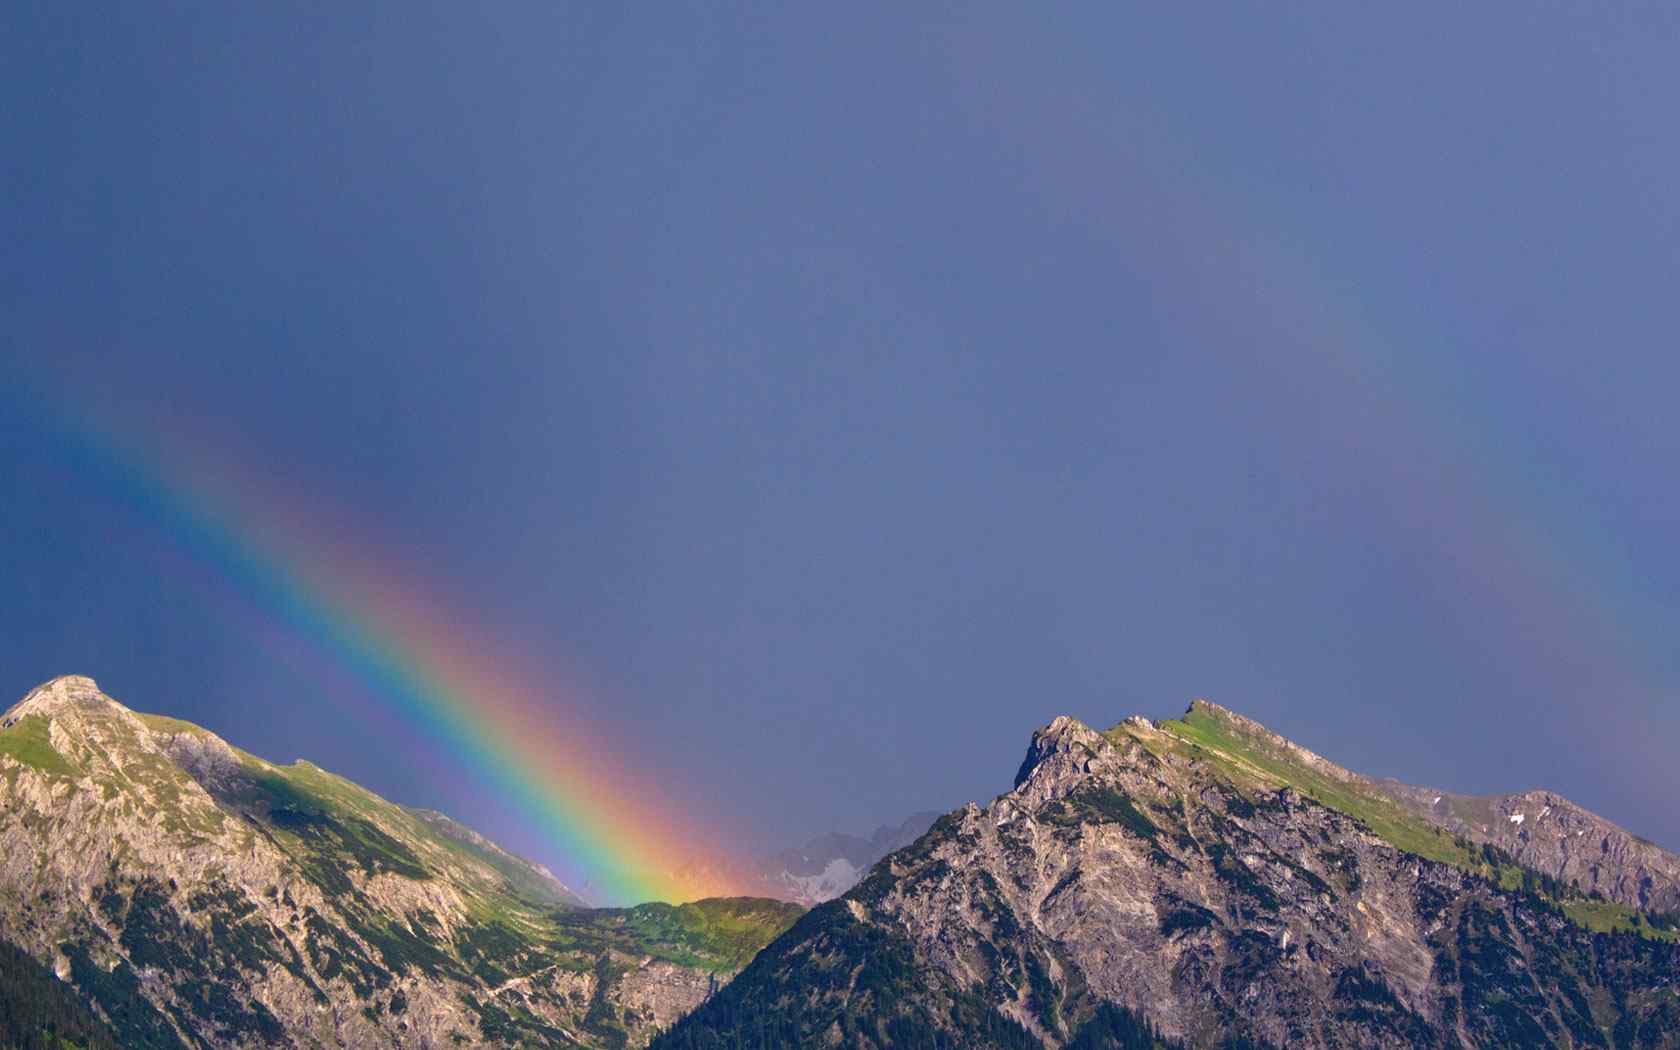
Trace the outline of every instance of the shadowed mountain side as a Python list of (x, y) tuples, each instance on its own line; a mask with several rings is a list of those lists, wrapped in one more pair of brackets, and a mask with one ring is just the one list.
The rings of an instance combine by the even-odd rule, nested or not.
[(11, 944), (0, 942), (0, 1047), (13, 1050), (122, 1050), (122, 1046), (108, 1028), (90, 1009), (73, 986), (66, 984), (27, 953)]

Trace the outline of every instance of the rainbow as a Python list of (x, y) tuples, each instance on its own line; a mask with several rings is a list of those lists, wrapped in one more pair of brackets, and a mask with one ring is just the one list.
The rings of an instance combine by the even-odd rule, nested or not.
[(586, 877), (590, 896), (605, 903), (678, 902), (730, 891), (698, 858), (681, 809), (662, 801), (654, 776), (614, 753), (611, 735), (589, 719), (590, 697), (526, 671), (417, 588), (410, 578), (344, 538), (354, 530), (327, 530), (318, 511), (305, 519), (251, 481), (174, 447), (137, 455), (135, 440), (119, 438), (97, 423), (50, 410), (51, 401), (13, 389), (6, 398), (50, 433), (76, 473), (126, 497), (263, 613), (316, 650), (384, 709), (380, 713), (413, 730), (525, 818), (569, 869)]
[[(1663, 745), (1680, 727), (1680, 706), (1673, 701), (1673, 641), (1680, 619), (1581, 500), (1573, 500), (1521, 446), (1520, 431), (1506, 424), (1499, 405), (1473, 402), (1455, 380), (1457, 348), (1441, 348), (1406, 334), (1408, 322), (1398, 306), (1381, 304), (1372, 290), (1351, 286), (1327, 248), (1335, 238), (1296, 219), (1278, 221), (1237, 171), (1225, 176), (1204, 160), (1218, 145), (1195, 138), (1189, 125), (1139, 103), (1092, 118), (1057, 123), (1025, 118), (1033, 107), (997, 107), (990, 89), (997, 72), (981, 49), (954, 65), (958, 99), (1022, 160), (1022, 185), (1053, 214), (1077, 214), (1089, 236), (1125, 241), (1141, 213), (1162, 225), (1181, 248), (1156, 259), (1151, 281), (1209, 291), (1217, 312), (1274, 337), (1250, 341), (1267, 355), (1251, 364), (1288, 378), (1300, 398), (1289, 409), (1316, 414), (1327, 440), (1360, 453), (1382, 475), (1376, 484), (1397, 521), (1418, 536), (1436, 571), (1505, 623), (1513, 664), (1525, 662), (1530, 651), (1566, 652), (1595, 677), (1593, 692), (1554, 714), (1560, 744), (1616, 756), (1605, 768), (1639, 794), (1651, 791), (1631, 770), (1672, 767)], [(1250, 352), (1242, 340), (1232, 340), (1233, 359)], [(1094, 38), (1068, 41), (1073, 49), (1099, 46)], [(1650, 724), (1653, 732), (1628, 734), (1628, 724)]]
[[(1314, 230), (1277, 228), (1239, 182), (1201, 173), (1198, 143), (1173, 139), (1166, 121), (1145, 113), (1074, 125), (1048, 125), (998, 110), (982, 87), (995, 82), (995, 69), (978, 64), (955, 80), (979, 122), (1014, 141), (1026, 187), (1054, 210), (1076, 209), (1095, 235), (1123, 239), (1132, 216), (1112, 207), (1118, 197), (1143, 195), (1185, 248), (1156, 267), (1189, 287), (1210, 288), (1221, 308), (1249, 326), (1286, 329), (1288, 340), (1255, 340), (1274, 354), (1259, 365), (1287, 373), (1301, 393), (1295, 409), (1317, 412), (1324, 434), (1359, 451), (1383, 476), (1372, 486), (1431, 556), (1430, 570), (1473, 592), (1478, 606), (1509, 624), (1511, 662), (1521, 663), (1525, 647), (1569, 652), (1601, 677), (1596, 690), (1554, 720), (1570, 746), (1590, 745), (1615, 756), (1610, 775), (1670, 768), (1664, 744), (1680, 721), (1671, 693), (1672, 637), (1680, 621), (1620, 552), (1614, 537), (1528, 463), (1493, 407), (1467, 403), (1452, 381), (1451, 364), (1406, 347), (1399, 311), (1347, 286)], [(300, 518), (301, 499), (282, 499), (181, 447), (135, 452), (138, 442), (68, 414), (51, 422), (85, 463), (154, 516), (209, 565), (380, 700), (387, 715), (416, 728), (512, 804), (601, 894), (614, 900), (689, 899), (711, 889), (674, 873), (692, 869), (681, 807), (660, 803), (657, 783), (606, 747), (612, 735), (590, 721), (587, 697), (521, 669), (447, 614), (446, 604), (347, 539), (367, 530), (325, 528), (316, 513)], [(1093, 180), (1092, 172), (1131, 173), (1129, 186)], [(1629, 734), (1629, 723), (1664, 730)]]

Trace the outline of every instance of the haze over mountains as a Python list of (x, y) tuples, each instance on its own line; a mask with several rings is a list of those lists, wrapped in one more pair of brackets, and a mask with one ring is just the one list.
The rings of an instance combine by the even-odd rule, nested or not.
[(1078, 1048), (1153, 1046), (1680, 1047), (1680, 859), (1547, 791), (1475, 799), (1359, 776), (1214, 703), (1196, 701), (1180, 720), (1129, 718), (1103, 733), (1064, 716), (1034, 734), (1010, 792), (929, 821), (922, 814), (865, 838), (832, 834), (741, 869), (817, 907), (751, 897), (592, 910), (548, 872), (437, 812), (402, 808), (307, 763), (269, 764), (184, 721), (129, 711), (85, 678), (65, 677), (36, 688), (0, 718), (0, 988), (31, 1005), (4, 1009), (13, 1041), (63, 1032), (77, 1046), (176, 1047), (657, 1047)]
[(697, 885), (720, 884), (745, 892), (810, 905), (833, 899), (853, 887), (873, 865), (884, 856), (917, 840), (941, 814), (934, 812), (919, 812), (894, 825), (881, 825), (867, 837), (832, 832), (813, 838), (802, 845), (759, 858), (716, 858), (685, 873), (685, 880)]

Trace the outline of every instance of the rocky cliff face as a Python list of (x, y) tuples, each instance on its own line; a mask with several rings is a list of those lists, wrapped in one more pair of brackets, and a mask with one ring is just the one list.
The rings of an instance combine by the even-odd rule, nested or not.
[(800, 913), (790, 904), (746, 899), (591, 911), (548, 873), (439, 814), (399, 807), (305, 762), (282, 767), (258, 759), (187, 723), (133, 712), (100, 693), (91, 679), (71, 677), (40, 686), (0, 718), (0, 939), (19, 946), (79, 991), (126, 1047), (638, 1046), (701, 1002)]
[(1252, 720), (1205, 701), (1196, 702), (1190, 712), (1262, 761), (1304, 771), (1342, 793), (1378, 802), (1393, 800), (1410, 816), (1477, 845), (1489, 845), (1503, 852), (1523, 867), (1629, 907), (1658, 912), (1680, 911), (1680, 857), (1549, 791), (1535, 790), (1511, 795), (1469, 796), (1387, 779), (1372, 779), (1348, 770), (1293, 743)]
[(1520, 864), (1625, 905), (1658, 912), (1680, 912), (1680, 857), (1549, 791), (1533, 790), (1518, 794), (1476, 797), (1387, 781), (1372, 782), (1413, 813), (1475, 843), (1489, 843), (1514, 857)]
[[(1200, 704), (1178, 722), (1127, 721), (1104, 733), (1063, 717), (1035, 735), (1012, 792), (946, 815), (921, 840), (885, 859), (846, 897), (815, 909), (762, 953), (735, 982), (654, 1045), (660, 1050), (771, 1045), (823, 1047), (1111, 1047), (1115, 1007), (1144, 1018), (1178, 1045), (1205, 1047), (1240, 1039), (1274, 1047), (1680, 1047), (1680, 950), (1674, 935), (1607, 903), (1523, 891), (1523, 872), (1500, 855), (1474, 849), (1351, 774), (1214, 705)], [(1638, 932), (1600, 932), (1638, 922)]]
[(1348, 770), (1293, 743), (1252, 720), (1205, 701), (1198, 701), (1190, 710), (1260, 758), (1305, 771), (1346, 793), (1367, 797), (1382, 796), (1399, 804), (1410, 815), (1477, 845), (1489, 845), (1511, 856), (1522, 866), (1626, 906), (1658, 912), (1680, 911), (1680, 857), (1549, 791), (1535, 790), (1511, 795), (1468, 796), (1386, 779), (1372, 779)]

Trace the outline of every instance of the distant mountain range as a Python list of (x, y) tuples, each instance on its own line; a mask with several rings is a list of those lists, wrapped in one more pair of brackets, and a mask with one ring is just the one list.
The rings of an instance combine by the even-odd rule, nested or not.
[(1479, 799), (1359, 776), (1220, 706), (1198, 701), (1178, 720), (1128, 719), (1101, 733), (1065, 716), (1034, 734), (1011, 791), (933, 819), (925, 813), (866, 837), (828, 835), (766, 859), (720, 863), (716, 873), (816, 907), (750, 896), (624, 909), (591, 909), (551, 874), (437, 812), (400, 807), (304, 761), (280, 767), (182, 721), (127, 710), (84, 677), (49, 681), (0, 717), (0, 1047), (643, 1047), (661, 1050), (964, 1048), (1598, 1047), (1680, 1049), (1680, 859), (1547, 791)]
[(738, 892), (784, 900), (808, 906), (836, 898), (854, 886), (875, 863), (892, 852), (916, 841), (941, 814), (930, 811), (913, 814), (898, 824), (880, 826), (867, 837), (832, 832), (812, 839), (803, 845), (763, 857), (741, 858), (722, 857), (696, 864), (680, 873), (685, 884), (727, 886)]

